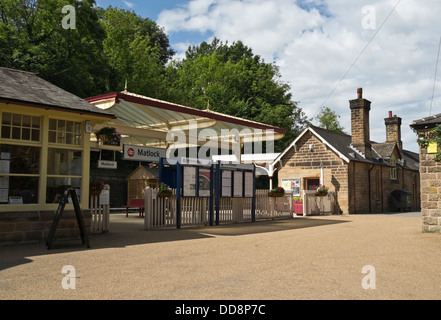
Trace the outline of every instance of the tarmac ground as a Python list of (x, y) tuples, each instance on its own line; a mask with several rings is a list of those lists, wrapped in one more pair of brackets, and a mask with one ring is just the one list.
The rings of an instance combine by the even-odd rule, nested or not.
[(441, 234), (423, 233), (420, 212), (397, 214), (344, 215), (304, 217), (228, 225), (147, 231), (143, 231), (143, 220), (136, 215), (111, 214), (110, 233), (89, 235), (90, 248), (85, 248), (80, 239), (56, 240), (52, 250), (48, 250), (44, 242), (22, 245), (0, 246), (0, 300), (439, 300), (441, 296)]

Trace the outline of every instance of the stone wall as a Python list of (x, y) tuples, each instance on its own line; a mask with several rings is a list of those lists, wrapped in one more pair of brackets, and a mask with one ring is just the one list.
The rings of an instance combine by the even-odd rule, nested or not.
[(296, 178), (301, 179), (301, 194), (307, 189), (306, 180), (313, 178), (320, 179), (321, 175), (321, 163), (324, 168), (324, 184), (331, 192), (335, 192), (337, 201), (336, 213), (349, 213), (348, 204), (348, 196), (347, 167), (346, 163), (316, 137), (308, 132), (297, 142), (297, 152), (293, 147), (288, 151), (282, 160), (283, 167), (279, 171), (278, 175), (279, 181), (279, 186), (282, 179), (292, 179)]
[[(36, 242), (46, 241), (54, 220), (55, 212), (51, 211), (32, 211), (30, 212), (10, 212), (0, 213), (0, 244)], [(55, 234), (55, 238), (63, 239), (80, 238), (80, 233), (74, 210), (66, 210), (63, 213)], [(91, 225), (91, 215), (89, 210), (83, 210), (83, 218), (87, 232), (89, 232)]]
[(421, 187), (421, 206), (423, 225), (423, 232), (434, 232), (441, 233), (441, 162), (436, 162), (435, 159), (436, 154), (428, 154), (426, 148), (421, 148), (420, 153), (420, 165)]

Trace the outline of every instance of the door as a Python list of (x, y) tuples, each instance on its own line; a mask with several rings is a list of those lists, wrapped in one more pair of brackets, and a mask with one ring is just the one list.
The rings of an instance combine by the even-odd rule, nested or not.
[(320, 186), (320, 179), (307, 179), (307, 190), (310, 191), (316, 191)]

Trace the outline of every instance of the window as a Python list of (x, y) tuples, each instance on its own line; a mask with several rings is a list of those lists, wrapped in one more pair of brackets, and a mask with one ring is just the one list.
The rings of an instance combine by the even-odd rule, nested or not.
[(51, 143), (72, 145), (77, 146), (81, 146), (82, 142), (82, 129), (81, 131), (82, 126), (80, 122), (67, 121), (65, 120), (49, 119), (49, 142)]
[(40, 158), (41, 148), (28, 146), (14, 145), (0, 145), (0, 203), (5, 204), (33, 204), (38, 203), (39, 178), (40, 170)]
[(3, 112), (2, 114), (2, 118), (1, 139), (13, 139), (17, 140), (38, 142), (40, 141), (40, 137), (41, 117), (11, 113)]
[[(60, 198), (67, 186), (80, 189), (81, 185), (82, 167), (82, 151), (61, 149), (53, 148), (49, 148), (48, 153), (48, 159), (47, 168), (48, 174), (46, 196), (46, 203), (56, 203)], [(77, 194), (82, 193), (78, 189)]]
[(390, 169), (390, 179), (393, 180), (397, 180), (397, 169), (398, 168), (394, 167)]

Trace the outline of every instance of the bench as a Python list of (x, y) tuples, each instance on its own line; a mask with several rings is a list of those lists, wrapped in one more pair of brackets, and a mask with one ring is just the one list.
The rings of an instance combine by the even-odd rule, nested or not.
[(135, 199), (131, 199), (129, 204), (125, 206), (122, 206), (126, 208), (126, 217), (128, 217), (128, 212), (130, 208), (139, 208), (139, 215), (140, 217), (144, 217), (144, 214), (145, 200), (140, 198), (133, 198)]

